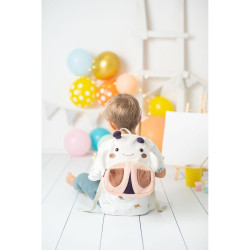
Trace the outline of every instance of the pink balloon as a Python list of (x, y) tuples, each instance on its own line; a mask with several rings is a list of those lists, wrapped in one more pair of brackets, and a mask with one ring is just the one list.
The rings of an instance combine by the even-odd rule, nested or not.
[(85, 132), (81, 130), (77, 130), (77, 129), (69, 132), (65, 138), (64, 143), (65, 149), (67, 150), (70, 155), (78, 157), (83, 156), (90, 150), (91, 146), (91, 140), (89, 135)]
[(116, 85), (118, 92), (120, 93), (135, 94), (138, 89), (139, 84), (138, 83), (137, 78), (130, 74), (123, 74), (117, 78)]

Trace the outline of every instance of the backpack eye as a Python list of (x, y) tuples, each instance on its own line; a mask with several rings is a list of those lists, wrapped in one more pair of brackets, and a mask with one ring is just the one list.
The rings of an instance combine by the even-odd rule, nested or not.
[(118, 151), (120, 150), (117, 148), (115, 148), (116, 153)]
[(141, 152), (145, 151), (141, 148), (138, 150)]

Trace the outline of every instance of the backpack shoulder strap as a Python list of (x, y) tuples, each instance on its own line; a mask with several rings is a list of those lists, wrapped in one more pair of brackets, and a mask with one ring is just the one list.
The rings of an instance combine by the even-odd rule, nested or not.
[(126, 128), (121, 128), (120, 131), (124, 130), (125, 131), (129, 134), (131, 134), (130, 130), (129, 130)]
[(156, 198), (155, 191), (155, 189), (151, 194), (152, 199), (156, 208), (158, 212), (164, 212), (162, 211), (166, 210), (167, 206), (160, 206), (160, 205)]
[(78, 209), (83, 212), (87, 212), (89, 213), (93, 212), (97, 205), (98, 200), (99, 200), (102, 189), (102, 180), (101, 180), (98, 187), (95, 197), (93, 201), (93, 204), (91, 209), (90, 210), (86, 210)]

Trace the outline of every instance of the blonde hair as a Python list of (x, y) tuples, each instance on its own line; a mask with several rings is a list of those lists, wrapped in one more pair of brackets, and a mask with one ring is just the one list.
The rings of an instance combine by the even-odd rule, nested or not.
[(113, 123), (118, 128), (116, 129), (126, 128), (130, 130), (135, 129), (139, 122), (141, 111), (139, 104), (136, 98), (131, 95), (127, 94), (118, 94), (110, 99), (105, 105), (105, 109), (103, 114), (105, 119)]

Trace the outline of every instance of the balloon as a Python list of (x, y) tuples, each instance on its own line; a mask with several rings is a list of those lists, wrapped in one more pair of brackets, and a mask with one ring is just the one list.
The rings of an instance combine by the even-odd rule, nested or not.
[(96, 150), (97, 150), (97, 146), (100, 139), (105, 135), (109, 134), (111, 133), (107, 130), (103, 128), (97, 128), (95, 129), (90, 132), (90, 136), (92, 143), (92, 147)]
[(72, 51), (71, 52), (68, 56), (67, 61), (67, 63), (68, 67), (72, 73), (78, 76), (84, 76), (88, 75), (91, 70), (92, 66), (92, 57), (88, 52), (83, 49), (76, 49)]
[(96, 96), (99, 104), (103, 106), (104, 106), (107, 101), (112, 97), (118, 94), (118, 92), (116, 86), (115, 80), (108, 80), (104, 82), (97, 88), (97, 91)]
[(164, 116), (165, 118), (166, 112), (167, 111), (174, 111), (173, 106), (170, 101), (165, 98), (160, 96), (156, 96), (150, 101), (149, 106), (149, 110), (152, 115), (159, 116)]
[(93, 69), (95, 77), (99, 79), (103, 80), (111, 78), (119, 71), (120, 67), (120, 60), (118, 56), (115, 53), (111, 52), (104, 52), (100, 54), (99, 54), (93, 62)]
[[(165, 118), (161, 116), (151, 116), (141, 122), (141, 136), (143, 136), (152, 140), (158, 148), (161, 152), (162, 150), (162, 145), (164, 132)], [(138, 135), (138, 131), (137, 129), (137, 133)]]
[(73, 103), (74, 104), (79, 107), (86, 107), (90, 106), (95, 99), (96, 97), (96, 87), (89, 79), (84, 77), (81, 77), (73, 83), (69, 91), (70, 98)]
[(102, 143), (103, 143), (113, 138), (114, 137), (110, 134), (106, 134), (108, 135), (104, 135), (103, 138), (102, 136), (97, 145), (97, 146), (98, 151), (100, 147)]
[(65, 138), (64, 143), (65, 148), (70, 155), (78, 157), (83, 156), (90, 150), (91, 146), (91, 140), (88, 134), (81, 130), (76, 130), (78, 129), (74, 130), (73, 130), (68, 133)]
[(122, 75), (118, 77), (117, 82), (116, 81), (117, 85), (116, 86), (119, 93), (120, 93), (135, 94), (138, 89), (139, 84), (138, 83), (137, 79), (133, 75), (127, 74), (122, 74)]

